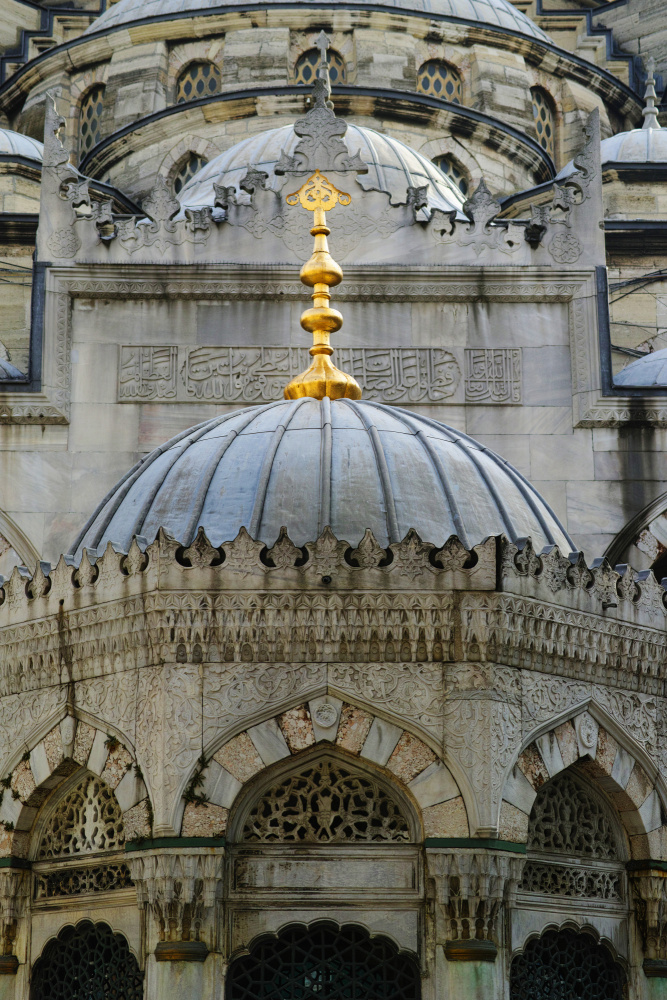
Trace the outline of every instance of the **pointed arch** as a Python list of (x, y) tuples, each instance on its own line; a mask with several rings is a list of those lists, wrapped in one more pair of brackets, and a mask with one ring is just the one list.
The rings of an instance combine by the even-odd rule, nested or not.
[(661, 858), (666, 795), (664, 780), (646, 751), (602, 708), (591, 700), (537, 729), (527, 738), (506, 777), (499, 817), (500, 837), (506, 829), (521, 830), (527, 836), (529, 816), (539, 788), (546, 782), (569, 767), (581, 769), (612, 800), (628, 838), (632, 858)]
[(274, 765), (283, 766), (297, 755), (301, 758), (319, 748), (340, 754), (341, 759), (378, 771), (390, 783), (397, 782), (410, 801), (416, 804), (425, 837), (465, 837), (469, 835), (468, 815), (461, 791), (450, 770), (435, 750), (415, 734), (352, 703), (328, 694), (312, 698), (254, 725), (228, 735), (207, 752), (206, 765), (193, 773), (175, 810), (173, 827), (184, 836), (222, 836), (227, 834), (230, 813), (250, 785)]

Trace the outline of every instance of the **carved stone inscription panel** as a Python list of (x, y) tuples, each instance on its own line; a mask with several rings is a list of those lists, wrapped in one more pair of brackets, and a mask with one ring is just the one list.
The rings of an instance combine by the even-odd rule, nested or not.
[[(282, 398), (284, 384), (310, 364), (308, 348), (292, 346), (201, 346), (195, 347), (124, 345), (120, 348), (118, 402), (158, 400), (180, 402), (266, 402)], [(464, 358), (461, 349), (450, 351), (440, 347), (339, 347), (336, 351), (336, 365), (352, 374), (363, 388), (364, 398), (403, 404), (441, 404), (461, 402), (460, 386)], [(467, 402), (514, 404), (521, 403), (521, 349), (465, 350), (465, 398)]]

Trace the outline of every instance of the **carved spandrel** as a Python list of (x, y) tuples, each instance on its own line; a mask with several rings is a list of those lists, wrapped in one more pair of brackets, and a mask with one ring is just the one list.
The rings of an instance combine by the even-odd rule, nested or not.
[[(170, 401), (268, 402), (282, 398), (284, 383), (308, 365), (309, 354), (305, 347), (241, 346), (181, 348), (165, 346), (121, 346), (118, 397), (120, 402), (159, 399)], [(461, 352), (452, 352), (439, 347), (399, 348), (344, 348), (337, 349), (337, 362), (353, 375), (362, 387), (365, 399), (404, 404), (438, 404), (461, 401), (457, 393), (461, 380)], [(496, 387), (496, 401), (502, 401)]]
[(520, 404), (522, 397), (522, 356), (521, 349), (492, 348), (494, 349), (476, 348), (465, 350), (465, 402), (499, 404)]

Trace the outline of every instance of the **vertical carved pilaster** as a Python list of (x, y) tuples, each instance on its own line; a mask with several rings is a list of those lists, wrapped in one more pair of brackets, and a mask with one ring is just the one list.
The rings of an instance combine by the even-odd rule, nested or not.
[(204, 961), (210, 949), (215, 949), (217, 916), (222, 884), (224, 854), (203, 848), (187, 850), (175, 849), (136, 852), (127, 856), (132, 878), (136, 885), (138, 906), (145, 911), (147, 921), (152, 919), (152, 927), (147, 928), (149, 942), (157, 938), (155, 956), (158, 961)]
[(0, 919), (2, 923), (2, 953), (0, 957), (0, 975), (15, 975), (19, 964), (18, 959), (14, 952), (14, 947), (19, 927), (19, 922), (25, 915), (29, 893), (30, 879), (30, 872), (22, 869), (5, 868), (0, 870)]
[(502, 930), (501, 925), (504, 908), (513, 903), (522, 874), (526, 857), (502, 852), (468, 850), (448, 851), (432, 850), (427, 852), (428, 873), (433, 877), (435, 888), (435, 938), (437, 944), (444, 945), (446, 958), (451, 961), (495, 961)]
[(631, 876), (631, 882), (635, 898), (637, 922), (642, 938), (645, 955), (644, 970), (648, 977), (667, 978), (667, 872), (648, 869)]

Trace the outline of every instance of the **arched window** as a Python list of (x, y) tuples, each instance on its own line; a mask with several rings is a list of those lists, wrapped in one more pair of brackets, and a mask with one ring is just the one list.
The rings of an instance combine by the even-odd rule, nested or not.
[(529, 941), (523, 953), (513, 958), (510, 974), (510, 1000), (598, 1000), (622, 1000), (624, 993), (624, 978), (620, 968), (613, 960), (609, 952), (588, 934), (565, 930), (557, 931), (549, 930), (538, 939)]
[[(310, 85), (315, 81), (320, 62), (320, 51), (314, 48), (303, 53), (296, 62), (295, 69), (295, 80), (296, 84)], [(328, 53), (329, 79), (332, 85), (346, 83), (346, 66), (343, 57), (335, 50), (329, 48)]]
[(609, 903), (621, 904), (625, 898), (624, 867), (619, 854), (619, 840), (608, 805), (587, 784), (571, 771), (564, 771), (543, 786), (536, 797), (530, 816), (527, 847), (528, 855), (520, 891), (541, 896), (604, 900)]
[(333, 844), (348, 841), (383, 842), (407, 842), (411, 840), (409, 824), (400, 804), (393, 800), (386, 790), (367, 775), (355, 772), (344, 763), (324, 758), (297, 772), (288, 774), (264, 793), (249, 812), (243, 825), (242, 838), (244, 842), (307, 843)]
[(461, 78), (456, 70), (447, 63), (441, 60), (429, 60), (420, 67), (417, 77), (417, 91), (421, 93), (446, 100), (455, 103), (461, 103)]
[(555, 160), (555, 112), (552, 100), (548, 94), (540, 88), (531, 88), (532, 105), (538, 143)]
[(192, 152), (185, 160), (180, 167), (175, 177), (173, 185), (174, 192), (177, 196), (185, 186), (208, 162), (206, 159)]
[(456, 186), (464, 196), (468, 196), (470, 189), (470, 179), (468, 174), (449, 153), (435, 157), (433, 161), (439, 168)]
[(48, 943), (33, 968), (30, 995), (31, 1000), (90, 1000), (94, 998), (116, 998), (124, 1000), (143, 1000), (143, 976), (125, 938), (119, 934), (115, 934), (107, 924), (84, 920), (75, 927), (69, 925), (62, 929), (56, 938)]
[(47, 817), (40, 834), (35, 860), (39, 862), (85, 854), (122, 850), (125, 841), (121, 810), (113, 792), (100, 777), (87, 773), (58, 803), (55, 809)]
[(381, 937), (370, 938), (368, 932), (357, 926), (338, 927), (330, 921), (320, 921), (307, 928), (301, 925), (285, 927), (278, 935), (260, 938), (250, 949), (250, 954), (239, 957), (231, 963), (227, 977), (226, 1000), (284, 1000), (287, 996), (305, 1000), (356, 1000), (420, 1000), (420, 977), (417, 964), (410, 956), (400, 953), (390, 941)]
[(103, 105), (105, 88), (102, 84), (92, 87), (83, 97), (80, 104), (79, 121), (79, 155), (81, 159), (96, 145), (101, 136), (101, 119), (103, 111)]
[(221, 83), (221, 71), (216, 65), (209, 61), (193, 61), (178, 76), (176, 88), (176, 104), (220, 93)]

